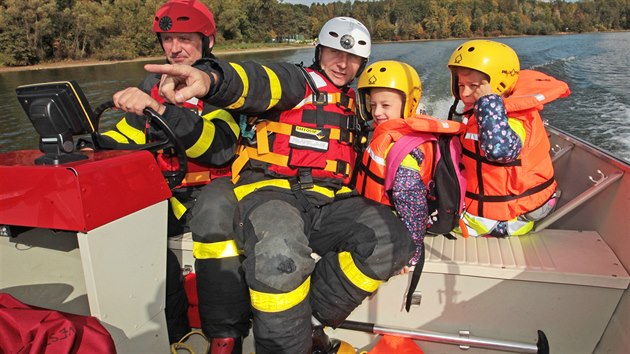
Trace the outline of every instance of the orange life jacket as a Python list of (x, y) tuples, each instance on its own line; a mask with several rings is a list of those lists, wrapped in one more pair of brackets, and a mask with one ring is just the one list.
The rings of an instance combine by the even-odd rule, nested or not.
[[(194, 161), (188, 158), (187, 163), (187, 174), (178, 188), (200, 185), (204, 185), (208, 183), (213, 179), (220, 177), (231, 175), (230, 167), (210, 167), (198, 164)], [(178, 160), (160, 153), (157, 158), (158, 164), (162, 170), (169, 171), (174, 171), (179, 168), (179, 164)], [(204, 106), (203, 101), (197, 99), (196, 103), (192, 103), (193, 101), (190, 100), (183, 103), (183, 107), (191, 110), (199, 115), (202, 115)], [(154, 85), (151, 91), (151, 97), (157, 100), (159, 103), (163, 104), (167, 101), (163, 97), (159, 95), (159, 89), (158, 85)]]
[(349, 129), (356, 125), (356, 117), (354, 113), (355, 95), (352, 89), (341, 90), (318, 72), (307, 68), (305, 74), (310, 81), (306, 88), (305, 99), (291, 110), (284, 111), (271, 119), (260, 119), (255, 123), (256, 141), (254, 146), (241, 146), (236, 160), (233, 164), (232, 173), (234, 182), (239, 178), (238, 174), (250, 159), (264, 162), (266, 173), (272, 176), (288, 177), (309, 175), (319, 181), (331, 181), (337, 184), (348, 184), (356, 157), (352, 144), (355, 133)]
[(466, 125), (466, 132), (462, 136), (463, 162), (467, 171), (467, 189), (465, 202), (467, 213), (499, 221), (511, 220), (544, 204), (554, 193), (556, 186), (551, 158), (549, 153), (550, 145), (540, 113), (544, 104), (569, 95), (570, 91), (567, 84), (540, 72), (529, 70), (521, 70), (513, 95), (504, 99), (505, 107), (509, 118), (521, 120), (525, 133), (525, 138), (520, 156), (517, 160), (506, 164), (493, 162), (486, 159), (480, 148), (478, 126), (475, 115), (469, 116)]
[[(361, 163), (357, 170), (356, 189), (363, 195), (368, 198), (387, 205), (392, 205), (385, 187), (385, 177), (387, 169), (386, 163), (386, 157), (391, 145), (403, 136), (416, 132), (443, 133), (456, 134), (463, 129), (463, 124), (449, 120), (443, 120), (424, 115), (418, 115), (404, 119), (392, 119), (378, 125), (374, 132), (369, 145), (362, 157)], [(434, 144), (427, 142), (419, 146), (424, 155), (424, 159), (420, 169), (420, 176), (427, 187), (433, 176)]]

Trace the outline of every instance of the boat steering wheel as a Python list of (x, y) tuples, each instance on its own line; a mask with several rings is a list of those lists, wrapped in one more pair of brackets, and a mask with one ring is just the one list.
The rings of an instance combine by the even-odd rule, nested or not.
[[(173, 157), (177, 159), (179, 167), (175, 170), (162, 170), (162, 173), (170, 188), (172, 190), (181, 184), (187, 173), (187, 160), (185, 148), (173, 131), (166, 123), (162, 115), (150, 108), (145, 108), (144, 113), (148, 123), (153, 128), (165, 138), (161, 140), (149, 142), (145, 144), (118, 144), (114, 147), (107, 147), (116, 150), (146, 150), (151, 152), (157, 160), (157, 152), (169, 150), (173, 152)], [(113, 101), (106, 101), (97, 107), (93, 112), (97, 123), (102, 115), (107, 109), (115, 108)], [(99, 137), (95, 137), (95, 145), (98, 146)]]

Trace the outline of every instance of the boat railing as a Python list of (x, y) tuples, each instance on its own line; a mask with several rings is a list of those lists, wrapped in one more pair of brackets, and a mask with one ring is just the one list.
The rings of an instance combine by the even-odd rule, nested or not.
[(608, 187), (623, 177), (624, 173), (621, 171), (616, 171), (609, 175), (605, 175), (601, 170), (597, 170), (599, 177), (596, 179), (591, 176), (588, 177), (594, 184), (588, 189), (564, 204), (542, 220), (536, 223), (534, 232), (539, 232), (545, 229), (561, 218), (593, 198)]
[(550, 151), (551, 153), (552, 161), (555, 162), (559, 159), (564, 156), (572, 150), (575, 145), (567, 142), (568, 143), (563, 145), (555, 144), (555, 145), (551, 147)]
[(539, 232), (548, 228), (575, 230), (597, 230), (620, 212), (616, 209), (621, 200), (616, 196), (618, 190), (625, 190), (627, 184), (623, 175), (629, 170), (627, 164), (615, 158), (587, 142), (583, 141), (552, 126), (546, 126), (551, 144), (550, 152), (553, 162), (555, 178), (558, 184), (559, 199), (556, 210), (542, 220), (536, 223), (534, 231)]

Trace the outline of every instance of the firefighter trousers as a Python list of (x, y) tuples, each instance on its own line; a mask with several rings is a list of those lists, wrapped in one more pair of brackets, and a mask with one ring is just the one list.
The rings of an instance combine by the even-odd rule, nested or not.
[(210, 338), (235, 338), (247, 336), (251, 325), (251, 317), (249, 293), (241, 267), (242, 257), (234, 241), (233, 221), (237, 202), (233, 192), (234, 187), (229, 177), (222, 177), (214, 180), (203, 188), (189, 212), (188, 224), (192, 233), (193, 241), (193, 254), (195, 258), (195, 267), (200, 317), (203, 332)]
[[(414, 243), (404, 225), (393, 213), (390, 208), (357, 195), (352, 197), (336, 200), (328, 204), (306, 207), (290, 192), (259, 190), (244, 197), (239, 203), (235, 223), (237, 241), (243, 244), (245, 255), (243, 265), (250, 292), (257, 354), (266, 353), (311, 353), (312, 315), (327, 326), (338, 326), (368, 296), (376, 290), (380, 284), (399, 272), (410, 258), (414, 250)], [(321, 257), (316, 263), (314, 253)]]

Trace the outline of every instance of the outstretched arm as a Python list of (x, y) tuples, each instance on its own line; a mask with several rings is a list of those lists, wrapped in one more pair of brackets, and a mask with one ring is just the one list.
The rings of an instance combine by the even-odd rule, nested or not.
[(211, 78), (209, 74), (187, 65), (177, 64), (146, 64), (145, 70), (162, 75), (160, 83), (159, 94), (168, 101), (175, 104), (180, 104), (193, 97), (201, 98), (207, 95), (211, 87), (211, 83), (217, 78)]

